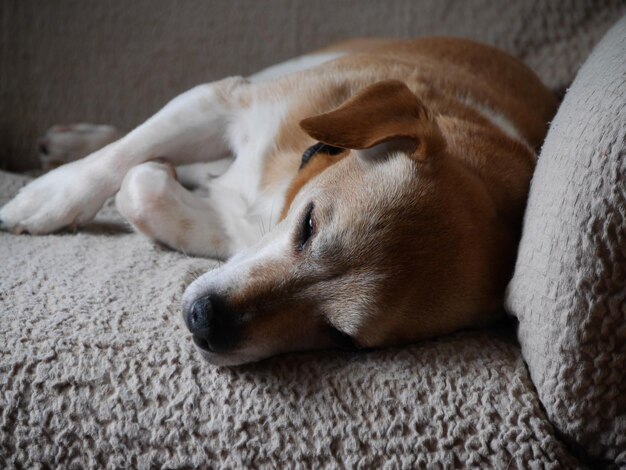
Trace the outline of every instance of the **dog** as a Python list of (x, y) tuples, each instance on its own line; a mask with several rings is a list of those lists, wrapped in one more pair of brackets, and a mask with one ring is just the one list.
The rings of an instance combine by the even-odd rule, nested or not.
[[(91, 134), (88, 145), (75, 127), (53, 129), (39, 145), (50, 167), (92, 150), (87, 157), (62, 165), (28, 184), (0, 211), (1, 227), (16, 233), (44, 234), (89, 223), (108, 197), (115, 196), (117, 208), (139, 233), (186, 254), (229, 259), (223, 265), (202, 275), (185, 289), (182, 302), (183, 318), (202, 357), (216, 365), (238, 365), (288, 351), (327, 348), (367, 349), (413, 342), (462, 329), (489, 324), (500, 315), (504, 289), (512, 271), (529, 184), (539, 149), (557, 105), (556, 98), (524, 64), (500, 50), (466, 40), (446, 38), (423, 38), (409, 41), (377, 39), (348, 41), (274, 66), (248, 78), (234, 77), (198, 86), (172, 100), (158, 113), (120, 139), (110, 128), (84, 126), (81, 134)], [(212, 177), (195, 165), (187, 173), (206, 183), (208, 195), (200, 196), (182, 186), (175, 166), (221, 161), (226, 158), (231, 163), (221, 175)]]

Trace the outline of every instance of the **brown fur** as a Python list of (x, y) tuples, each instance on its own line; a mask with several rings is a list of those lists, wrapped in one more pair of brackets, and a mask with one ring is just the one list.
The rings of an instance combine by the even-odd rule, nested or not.
[(333, 156), (322, 154), (317, 156), (296, 175), (289, 187), (286, 194), (284, 206), (279, 219), (282, 220), (288, 212), (294, 198), (305, 184), (321, 173), (327, 168), (346, 156), (346, 154)]
[[(556, 98), (544, 87), (531, 70), (518, 61), (499, 50), (470, 41), (441, 38), (407, 41), (381, 40), (368, 40), (336, 45), (333, 50), (356, 50), (357, 52), (340, 58), (320, 68), (294, 74), (267, 84), (261, 93), (279, 99), (291, 90), (297, 89), (300, 97), (296, 106), (292, 107), (276, 139), (276, 151), (267, 159), (262, 183), (265, 188), (274, 185), (297, 172), (300, 154), (312, 143), (297, 124), (303, 119), (330, 111), (367, 86), (383, 80), (395, 79), (404, 82), (437, 119), (457, 119), (454, 132), (468, 124), (481, 127), (504, 140), (510, 140), (507, 136), (471, 108), (459, 101), (459, 94), (470, 97), (476, 102), (500, 112), (516, 126), (534, 150), (540, 146), (557, 103)], [(523, 151), (530, 159), (533, 154)], [(472, 132), (464, 128), (464, 135)]]

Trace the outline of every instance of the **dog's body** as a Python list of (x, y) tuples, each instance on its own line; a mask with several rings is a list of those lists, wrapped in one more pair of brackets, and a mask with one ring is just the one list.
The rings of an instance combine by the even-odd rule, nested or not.
[[(273, 67), (247, 79), (231, 78), (195, 88), (178, 97), (140, 127), (85, 158), (60, 167), (27, 186), (0, 212), (3, 228), (39, 234), (90, 221), (107, 198), (117, 193), (117, 207), (140, 233), (189, 254), (232, 258), (223, 266), (200, 277), (186, 291), (183, 301), (185, 320), (205, 358), (217, 364), (249, 362), (283, 351), (347, 345), (365, 347), (403, 343), (490, 321), (496, 315), (515, 254), (517, 237), (536, 153), (557, 103), (529, 69), (500, 51), (467, 41), (448, 39), (423, 39), (412, 41), (367, 40), (350, 42)], [(235, 156), (225, 173), (210, 180), (208, 197), (199, 197), (182, 187), (172, 166), (214, 161)]]

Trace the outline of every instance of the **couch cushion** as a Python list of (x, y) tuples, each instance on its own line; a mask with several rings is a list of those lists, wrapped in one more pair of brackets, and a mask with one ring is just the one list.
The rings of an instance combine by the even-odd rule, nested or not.
[(626, 467), (626, 63), (626, 16), (608, 33), (583, 66), (565, 97), (546, 138), (532, 182), (517, 265), (507, 293), (507, 307), (519, 320), (519, 340), (533, 380), (550, 419), (571, 443), (591, 458), (612, 460)]

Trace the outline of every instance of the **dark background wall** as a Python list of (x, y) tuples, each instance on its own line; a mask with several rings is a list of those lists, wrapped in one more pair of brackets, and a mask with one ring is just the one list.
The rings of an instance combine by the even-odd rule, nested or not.
[[(535, 69), (551, 87), (558, 89), (567, 85), (579, 65), (601, 35), (619, 16), (625, 5), (623, 1), (602, 2), (565, 0), (508, 2), (497, 0), (453, 1), (449, 0), (399, 1), (358, 0), (192, 0), (178, 1), (156, 0), (55, 0), (0, 0), (0, 167), (21, 170), (38, 166), (35, 144), (37, 138), (52, 124), (78, 122), (111, 123), (127, 131), (153, 113), (172, 97), (196, 84), (235, 74), (248, 74), (268, 65), (343, 38), (359, 36), (387, 36), (448, 35), (469, 37), (499, 46), (519, 56)], [(559, 27), (562, 15), (576, 15), (566, 29)], [(562, 62), (557, 68), (553, 65), (555, 56)]]

